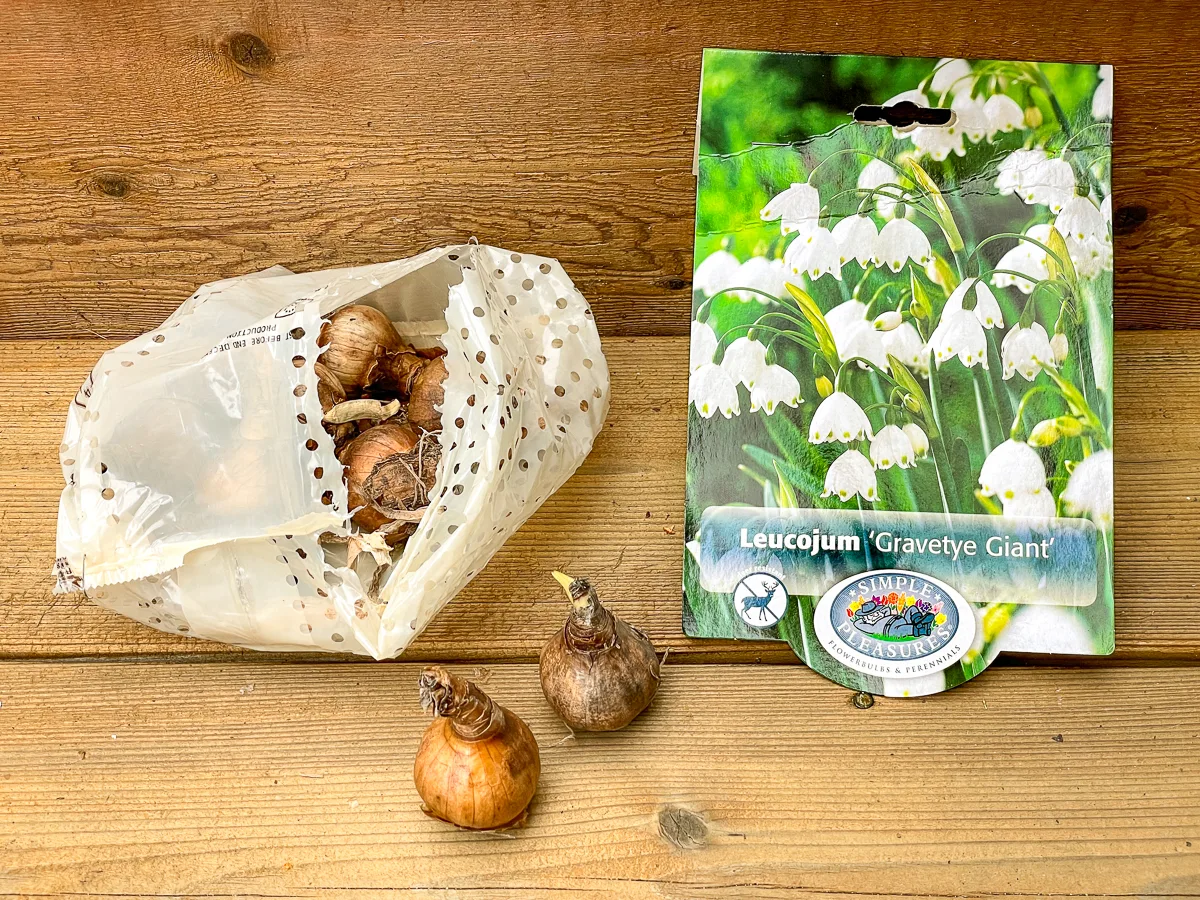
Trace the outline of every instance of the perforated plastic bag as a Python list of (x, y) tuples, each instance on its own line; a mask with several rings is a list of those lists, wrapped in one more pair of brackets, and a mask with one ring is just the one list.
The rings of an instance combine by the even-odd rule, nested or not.
[[(608, 412), (609, 378), (590, 308), (556, 261), (468, 243), (376, 265), (297, 275), (280, 267), (202, 286), (162, 326), (102, 355), (71, 407), (60, 454), (67, 486), (59, 502), (57, 591), (83, 590), (96, 603), (161, 630), (269, 650), (331, 650), (388, 658), (400, 653), (443, 606), (479, 572), (499, 547), (583, 461)], [(314, 365), (322, 317), (351, 302), (374, 306), (389, 316), (410, 344), (447, 349), (441, 458), (428, 509), (372, 601), (359, 575), (320, 543), (321, 534), (348, 535), (347, 491), (333, 443), (323, 428)]]

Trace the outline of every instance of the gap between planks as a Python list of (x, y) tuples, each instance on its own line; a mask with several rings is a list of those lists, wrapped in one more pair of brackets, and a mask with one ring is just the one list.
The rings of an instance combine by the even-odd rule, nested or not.
[[(746, 897), (745, 886), (815, 895), (986, 896), (1002, 885), (1008, 895), (1182, 896), (1200, 886), (1200, 707), (1189, 701), (1200, 689), (1199, 671), (1008, 669), (990, 672), (952, 692), (918, 700), (879, 699), (870, 710), (855, 709), (850, 692), (800, 668), (667, 665), (658, 697), (625, 731), (570, 739), (543, 699), (534, 665), (507, 664), (462, 671), (529, 723), (542, 749), (542, 778), (528, 828), (507, 836), (463, 833), (423, 817), (411, 780), (412, 755), (428, 719), (418, 708), (415, 665), (282, 667), (254, 663), (196, 667), (0, 663), (0, 845), (5, 846), (0, 889), (22, 894), (91, 893), (301, 895), (315, 886), (361, 892), (385, 884), (454, 896), (476, 889), (600, 892), (612, 897)], [(696, 826), (686, 846), (670, 842), (664, 812)]]
[[(794, 654), (783, 644), (692, 640), (680, 631), (680, 568), (682, 560), (683, 458), (686, 443), (686, 338), (623, 338), (604, 341), (613, 379), (613, 404), (608, 423), (585, 464), (500, 551), (482, 574), (444, 609), (404, 657), (414, 661), (465, 661), (532, 660), (564, 614), (559, 590), (546, 573), (557, 567), (592, 576), (618, 613), (646, 629), (660, 649), (668, 647), (683, 661), (795, 663)], [(1200, 623), (1190, 616), (1200, 545), (1191, 539), (1200, 521), (1200, 332), (1118, 333), (1116, 354), (1117, 538), (1117, 657), (1070, 660), (1070, 665), (1171, 664), (1200, 660)], [(225, 660), (260, 658), (251, 651), (161, 634), (101, 610), (78, 596), (52, 598), (50, 591), (55, 521), (62, 476), (56, 459), (65, 410), (80, 382), (108, 343), (92, 342), (0, 343), (0, 426), (10, 438), (0, 445), (0, 516), (8, 543), (0, 577), (0, 656), (11, 658), (213, 658)], [(288, 655), (280, 661), (339, 659), (323, 655)]]

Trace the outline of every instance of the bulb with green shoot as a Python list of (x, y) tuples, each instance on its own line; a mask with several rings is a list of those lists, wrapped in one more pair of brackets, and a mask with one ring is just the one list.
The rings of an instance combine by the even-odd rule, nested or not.
[(544, 646), (540, 655), (540, 674), (543, 691), (548, 701), (565, 723), (574, 731), (611, 731), (624, 727), (649, 706), (658, 688), (660, 663), (654, 646), (644, 633), (616, 616), (601, 603), (595, 590), (586, 579), (573, 577), (557, 571), (552, 574), (563, 588), (572, 604), (564, 626)]

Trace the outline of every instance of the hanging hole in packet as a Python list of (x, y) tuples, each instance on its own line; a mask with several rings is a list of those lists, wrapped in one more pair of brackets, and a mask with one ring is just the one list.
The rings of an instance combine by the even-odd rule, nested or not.
[(859, 123), (891, 126), (902, 132), (906, 132), (918, 127), (943, 127), (953, 125), (958, 117), (952, 109), (924, 107), (910, 101), (902, 101), (893, 105), (885, 106), (863, 104), (855, 108), (853, 115), (854, 120)]

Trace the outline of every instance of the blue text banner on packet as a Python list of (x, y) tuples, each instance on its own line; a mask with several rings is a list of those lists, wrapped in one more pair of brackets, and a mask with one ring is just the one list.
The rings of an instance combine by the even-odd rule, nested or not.
[(1097, 597), (1097, 532), (1091, 521), (1071, 518), (1044, 519), (877, 511), (761, 508), (729, 506), (708, 508), (702, 516), (698, 552), (702, 587), (712, 592), (729, 593), (749, 572), (764, 571), (779, 576), (790, 594), (817, 596), (846, 577), (880, 568), (900, 568), (939, 578), (960, 590), (966, 599), (978, 603), (1004, 602), (1078, 607), (1090, 605)]

